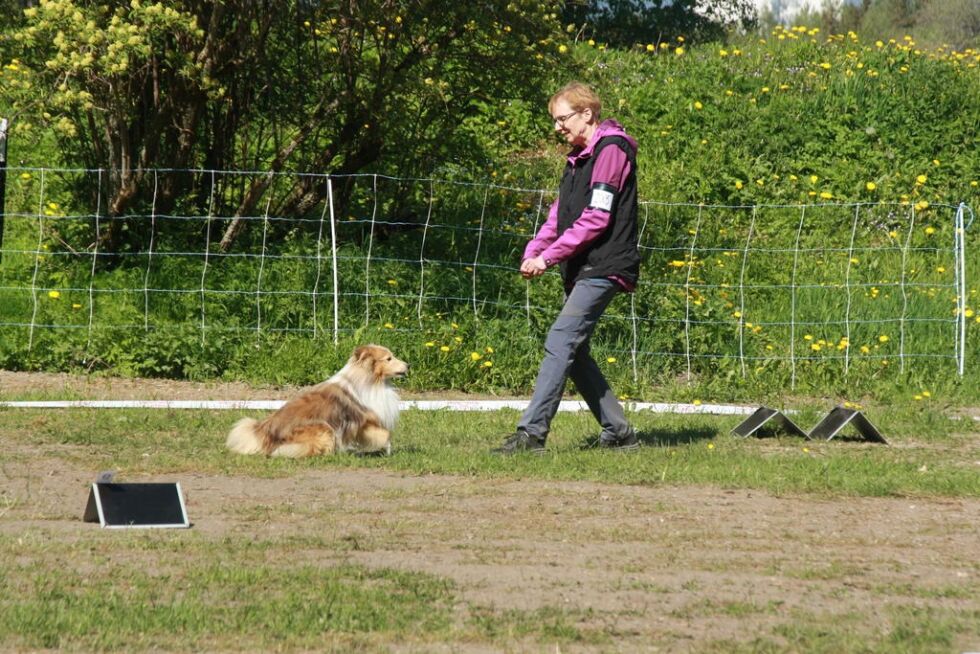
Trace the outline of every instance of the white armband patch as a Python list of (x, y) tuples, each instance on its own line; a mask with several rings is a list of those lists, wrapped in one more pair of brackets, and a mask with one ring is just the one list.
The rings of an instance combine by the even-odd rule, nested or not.
[(599, 188), (593, 188), (590, 202), (588, 206), (591, 208), (601, 209), (610, 213), (612, 208), (614, 199), (614, 194), (610, 191)]

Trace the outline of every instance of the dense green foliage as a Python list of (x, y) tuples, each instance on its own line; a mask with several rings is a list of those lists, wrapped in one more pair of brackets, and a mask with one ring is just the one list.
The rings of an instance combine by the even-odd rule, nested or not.
[[(250, 0), (156, 2), (48, 0), (24, 11), (24, 24), (7, 32), (0, 44), (5, 64), (3, 111), (14, 116), (13, 136), (27, 144), (54, 138), (64, 165), (107, 169), (98, 186), (87, 178), (79, 193), (105, 193), (107, 216), (123, 216), (152, 201), (163, 214), (182, 204), (206, 185), (206, 172), (148, 184), (148, 170), (159, 168), (355, 173), (368, 167), (417, 175), (473, 145), (466, 132), (450, 129), (462, 118), (497, 98), (540, 99), (542, 75), (557, 53), (556, 39), (561, 38), (554, 2), (496, 0), (480, 4), (443, 1), (301, 2), (291, 0), (257, 3)], [(218, 196), (218, 213), (249, 216), (268, 204), (278, 213), (306, 213), (323, 197), (323, 187), (308, 177), (295, 177), (290, 185), (273, 186), (261, 175), (245, 184), (229, 184)], [(127, 221), (113, 221), (99, 237), (105, 249), (138, 249), (141, 244)], [(222, 248), (229, 249), (244, 223), (234, 220), (223, 232)]]
[[(318, 200), (305, 211), (268, 201), (238, 223), (248, 225), (225, 256), (216, 243), (234, 225), (241, 199), (258, 183), (280, 198), (303, 186), (325, 193), (325, 179), (310, 175), (223, 175), (144, 172), (131, 209), (141, 218), (93, 221), (106, 202), (77, 193), (94, 175), (12, 169), (4, 260), (0, 270), (5, 320), (0, 366), (17, 369), (81, 369), (129, 374), (307, 383), (338, 367), (355, 342), (384, 341), (416, 365), (411, 387), (523, 393), (532, 385), (542, 334), (555, 310), (559, 288), (553, 276), (527, 287), (512, 271), (551, 194), (561, 166), (563, 146), (553, 141), (543, 102), (551, 90), (573, 76), (594, 82), (605, 101), (604, 115), (618, 118), (639, 139), (640, 191), (644, 206), (645, 282), (635, 297), (618, 300), (595, 343), (615, 387), (630, 397), (739, 398), (797, 390), (855, 398), (888, 394), (900, 383), (912, 393), (976, 398), (975, 282), (968, 285), (967, 377), (960, 384), (954, 365), (953, 213), (957, 204), (978, 205), (978, 52), (922, 48), (910, 38), (876, 42), (809, 28), (777, 29), (763, 37), (691, 46), (683, 37), (623, 53), (589, 41), (540, 46), (559, 63), (542, 82), (496, 96), (464, 94), (466, 86), (452, 86), (458, 125), (428, 169), (441, 183), (407, 179), (418, 169), (381, 157), (371, 169), (400, 179), (336, 177), (333, 184), (345, 200), (329, 207)], [(10, 156), (25, 165), (65, 161), (40, 119), (20, 119)], [(340, 323), (332, 321), (327, 209), (337, 212)], [(5, 63), (3, 85), (25, 94), (38, 68), (23, 61)], [(96, 248), (108, 225), (125, 225), (131, 253)], [(176, 198), (170, 216), (154, 198), (163, 184), (192, 190)], [(425, 121), (389, 114), (394, 142), (412, 140), (397, 131)], [(976, 278), (977, 257), (969, 254), (968, 281)], [(389, 223), (384, 233), (371, 231), (371, 218)], [(423, 77), (408, 95), (431, 87)], [(757, 291), (735, 291), (746, 279)], [(338, 328), (339, 348), (329, 337)]]

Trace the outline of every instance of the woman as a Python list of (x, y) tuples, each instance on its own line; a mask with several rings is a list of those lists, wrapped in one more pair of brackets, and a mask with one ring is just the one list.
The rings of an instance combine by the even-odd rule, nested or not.
[(556, 202), (552, 204), (547, 221), (527, 245), (519, 271), (528, 279), (540, 276), (550, 267), (559, 265), (565, 288), (565, 303), (548, 334), (532, 400), (518, 422), (516, 431), (494, 452), (507, 455), (523, 452), (544, 453), (550, 424), (558, 408), (567, 380), (570, 376), (603, 430), (593, 445), (612, 450), (636, 450), (640, 444), (614, 393), (590, 354), (589, 340), (602, 313), (616, 294), (622, 291), (633, 292), (638, 279), (636, 160), (637, 142), (614, 120), (600, 121), (601, 101), (592, 88), (574, 81), (557, 92), (548, 103), (555, 129), (571, 146)]

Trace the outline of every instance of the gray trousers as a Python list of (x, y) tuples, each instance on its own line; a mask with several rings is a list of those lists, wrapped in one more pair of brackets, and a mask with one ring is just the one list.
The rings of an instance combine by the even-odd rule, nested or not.
[(545, 341), (545, 356), (540, 366), (532, 399), (517, 425), (529, 434), (543, 438), (547, 437), (551, 422), (557, 411), (569, 376), (602, 428), (601, 437), (605, 439), (622, 437), (629, 433), (630, 428), (620, 404), (590, 353), (590, 339), (597, 323), (607, 306), (621, 288), (616, 282), (603, 278), (595, 278), (578, 281), (566, 298), (564, 306), (550, 329)]

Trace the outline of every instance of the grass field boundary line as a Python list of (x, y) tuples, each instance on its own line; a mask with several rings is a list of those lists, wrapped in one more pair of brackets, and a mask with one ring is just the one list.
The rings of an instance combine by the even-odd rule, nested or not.
[[(59, 400), (55, 401), (0, 401), (0, 408), (90, 408), (113, 409), (187, 409), (210, 410), (275, 410), (283, 406), (285, 400)], [(529, 400), (401, 400), (401, 410), (414, 409), (426, 411), (439, 410), (470, 411), (496, 411), (506, 409), (524, 410)], [(738, 405), (626, 402), (623, 407), (630, 412), (648, 411), (656, 413), (735, 415), (750, 415), (759, 407)], [(564, 412), (586, 411), (589, 407), (582, 401), (567, 400), (560, 402), (558, 410)]]

